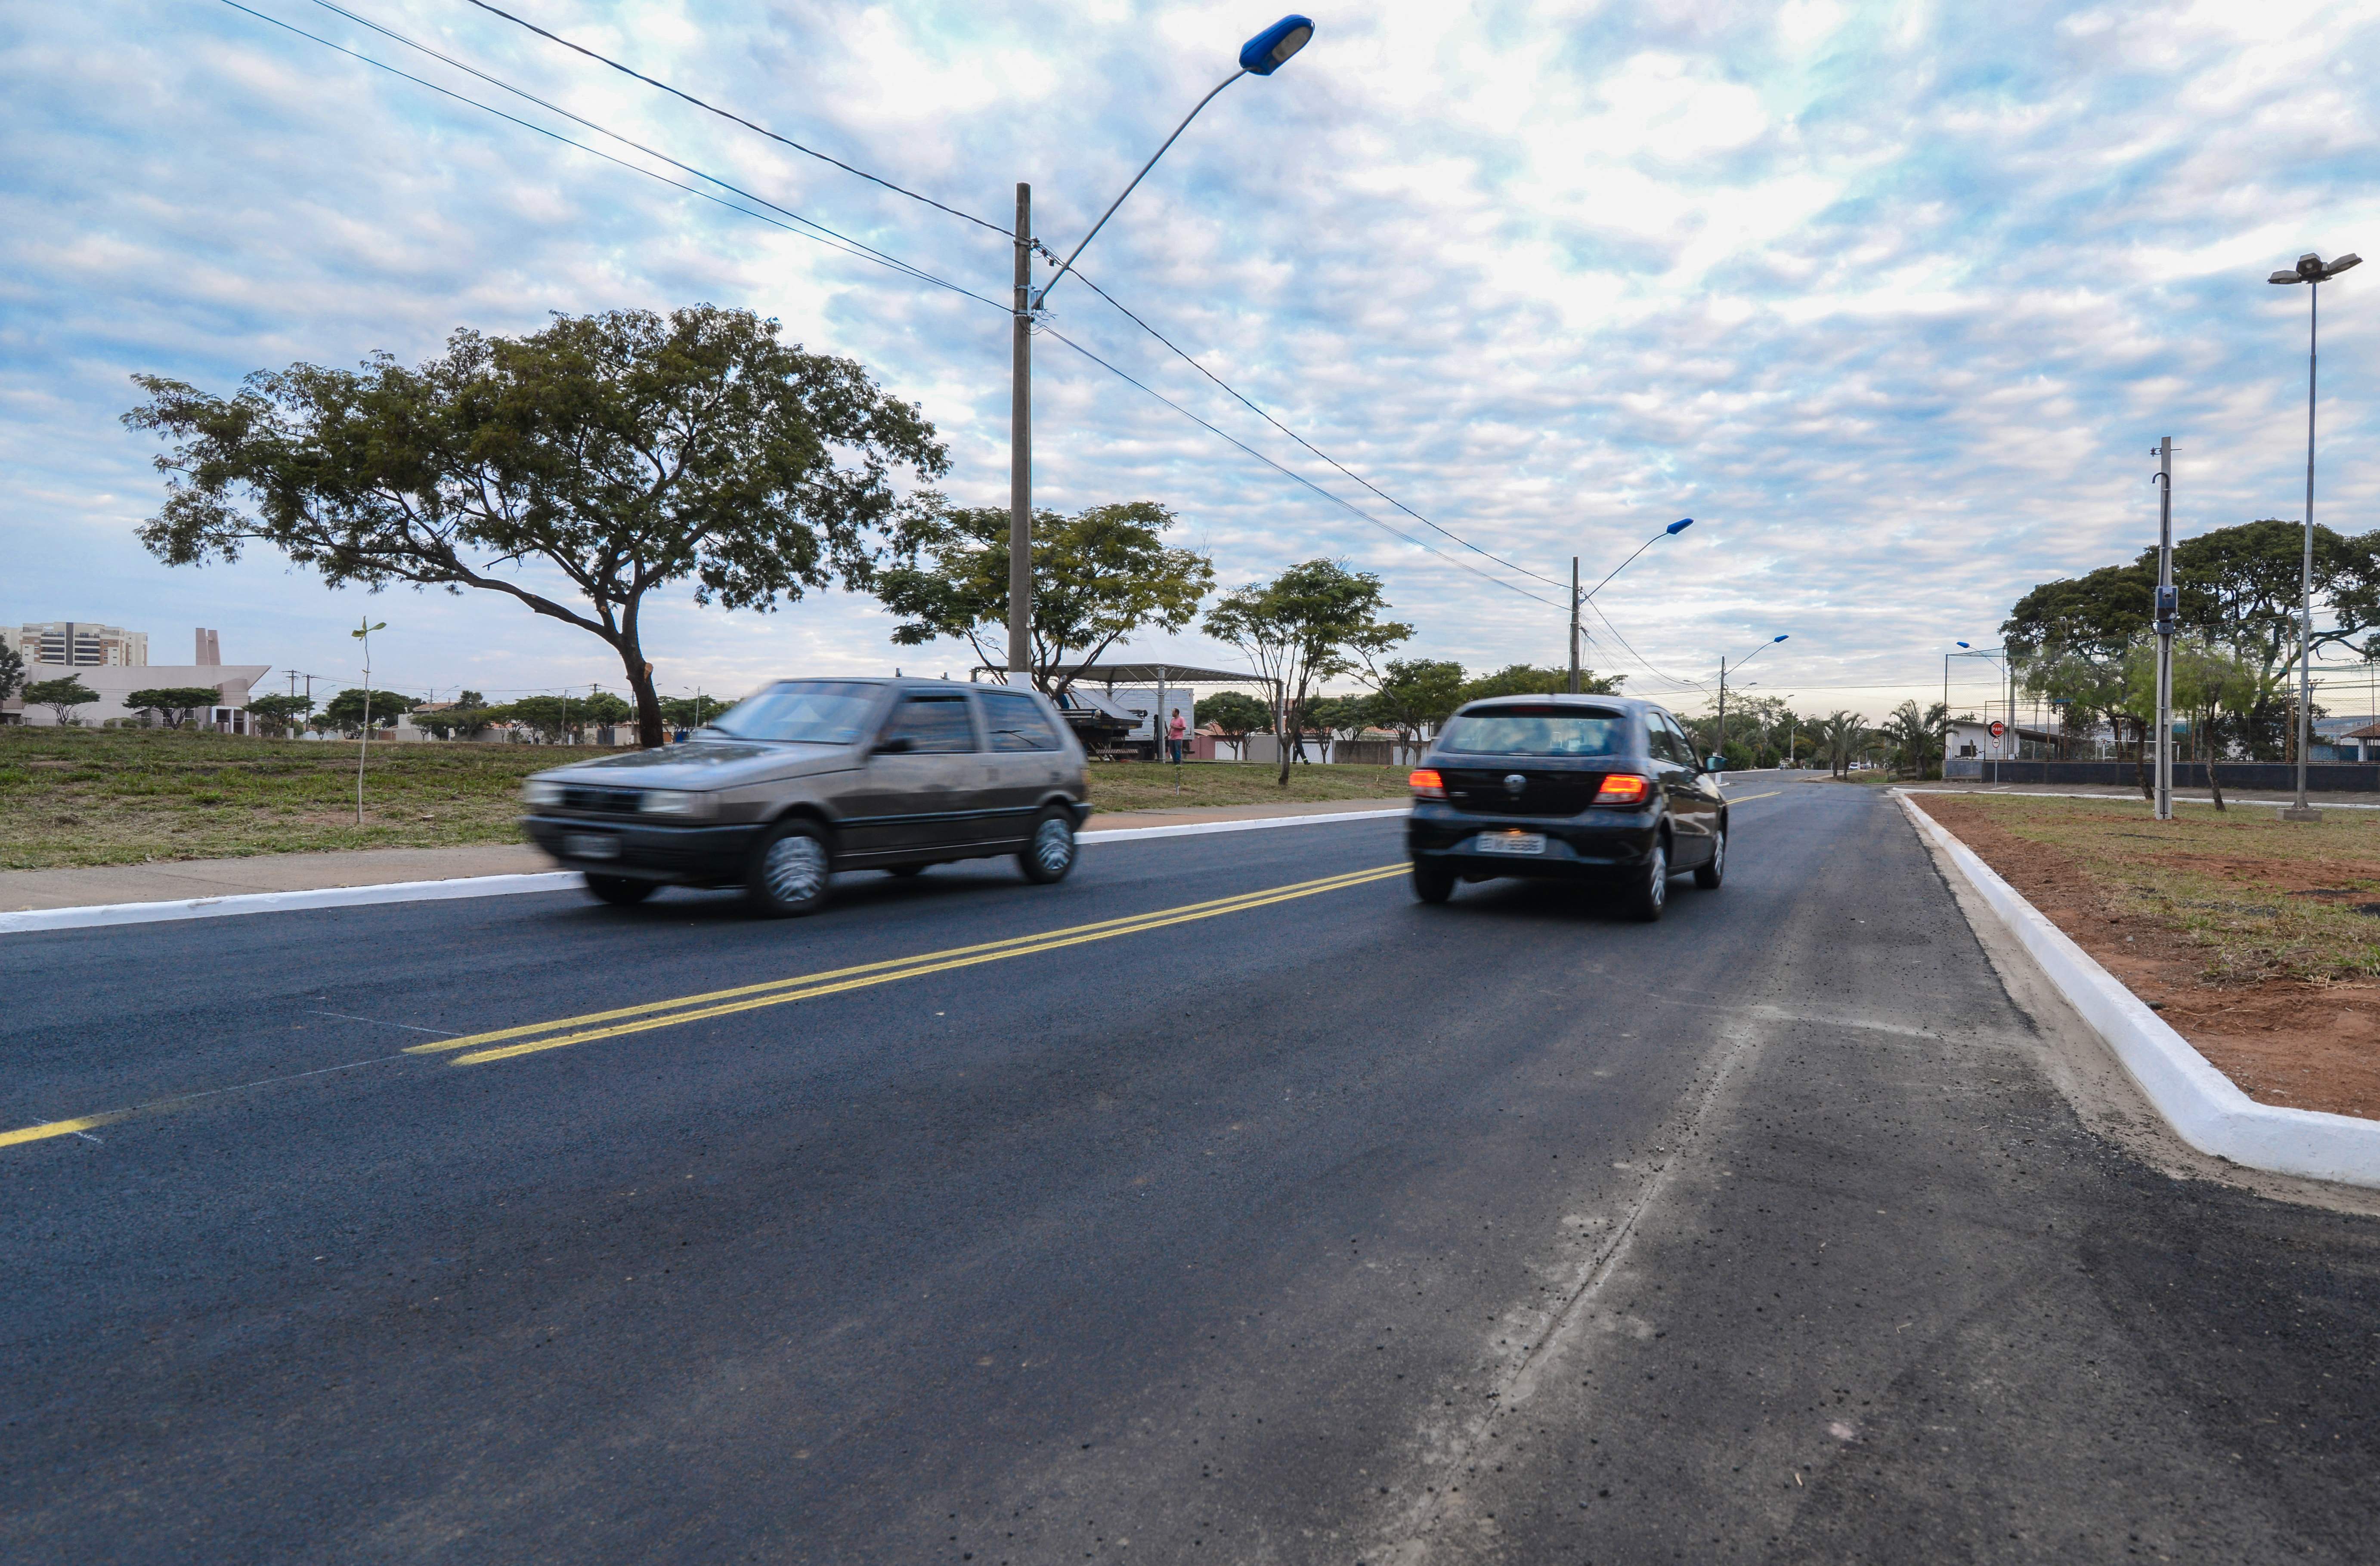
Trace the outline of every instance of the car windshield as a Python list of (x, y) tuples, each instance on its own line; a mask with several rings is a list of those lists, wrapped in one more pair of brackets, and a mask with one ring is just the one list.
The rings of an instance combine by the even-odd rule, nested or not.
[(877, 687), (866, 684), (820, 681), (787, 681), (761, 690), (710, 722), (709, 728), (741, 739), (835, 745), (857, 744), (877, 699)]
[(1608, 712), (1583, 712), (1573, 710), (1499, 709), (1458, 715), (1451, 720), (1439, 743), (1442, 749), (1464, 754), (1545, 757), (1609, 756), (1623, 752), (1628, 726), (1622, 714)]

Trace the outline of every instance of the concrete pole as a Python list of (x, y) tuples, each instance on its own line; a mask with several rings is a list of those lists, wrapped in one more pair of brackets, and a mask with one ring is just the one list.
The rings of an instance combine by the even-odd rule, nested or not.
[(1569, 672), (1568, 689), (1571, 694), (1581, 693), (1580, 603), (1580, 558), (1573, 555), (1569, 632)]
[(2172, 438), (2167, 435), (2160, 443), (2160, 528), (2158, 555), (2157, 661), (2155, 699), (2156, 746), (2155, 788), (2155, 818), (2159, 820), (2173, 819), (2172, 687), (2174, 622), (2167, 613), (2167, 601), (2174, 585), (2171, 493)]
[(1019, 688), (1031, 688), (1032, 564), (1031, 378), (1029, 268), (1031, 253), (1030, 185), (1020, 182), (1016, 188), (1013, 313), (1012, 453), (1008, 663), (1009, 684)]

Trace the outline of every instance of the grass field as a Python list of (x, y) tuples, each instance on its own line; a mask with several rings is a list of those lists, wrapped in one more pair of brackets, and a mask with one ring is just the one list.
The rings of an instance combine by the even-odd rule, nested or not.
[(2380, 811), (2333, 809), (2317, 824), (2282, 822), (2269, 806), (2217, 812), (2204, 802), (2177, 802), (2177, 819), (2159, 824), (2140, 799), (2087, 800), (2031, 795), (1925, 795), (1917, 802), (1999, 868), (2110, 920), (2139, 920), (2182, 939), (2203, 961), (2200, 980), (2218, 984), (2284, 978), (2326, 982), (2380, 977)]
[[(376, 744), (366, 765), (364, 822), (355, 820), (357, 746), (349, 742), (278, 742), (160, 730), (80, 730), (12, 726), (0, 729), (0, 868), (33, 868), (391, 846), (431, 847), (517, 841), (518, 783), (526, 775), (601, 752), (566, 747), (475, 744)], [(1171, 768), (1106, 763), (1092, 767), (1093, 802), (1108, 811), (1252, 803), (1393, 797), (1403, 793), (1403, 771), (1367, 767), (1296, 766), (1289, 789), (1277, 787), (1270, 767), (1219, 763), (1185, 765), (1177, 795)]]

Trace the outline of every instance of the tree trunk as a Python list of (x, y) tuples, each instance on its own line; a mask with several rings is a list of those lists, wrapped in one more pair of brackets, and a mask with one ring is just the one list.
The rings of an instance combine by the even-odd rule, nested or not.
[(637, 708), (640, 747), (658, 748), (666, 744), (666, 734), (652, 677), (652, 665), (642, 658), (640, 646), (632, 638), (614, 645), (623, 659), (627, 679)]
[(1285, 789), (1289, 783), (1291, 767), (1291, 740), (1285, 725), (1277, 722), (1275, 733), (1278, 755), (1277, 785)]

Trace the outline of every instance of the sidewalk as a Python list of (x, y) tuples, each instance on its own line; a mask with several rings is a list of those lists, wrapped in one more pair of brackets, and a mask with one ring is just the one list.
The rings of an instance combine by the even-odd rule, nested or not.
[[(524, 843), (452, 848), (366, 850), (0, 872), (0, 913), (30, 911), (551, 872), (558, 867), (546, 854)], [(1096, 814), (1086, 832), (1170, 827), (1223, 821), (1365, 811), (1402, 812), (1408, 802), (1394, 800), (1260, 804), (1197, 809), (1136, 811)]]

